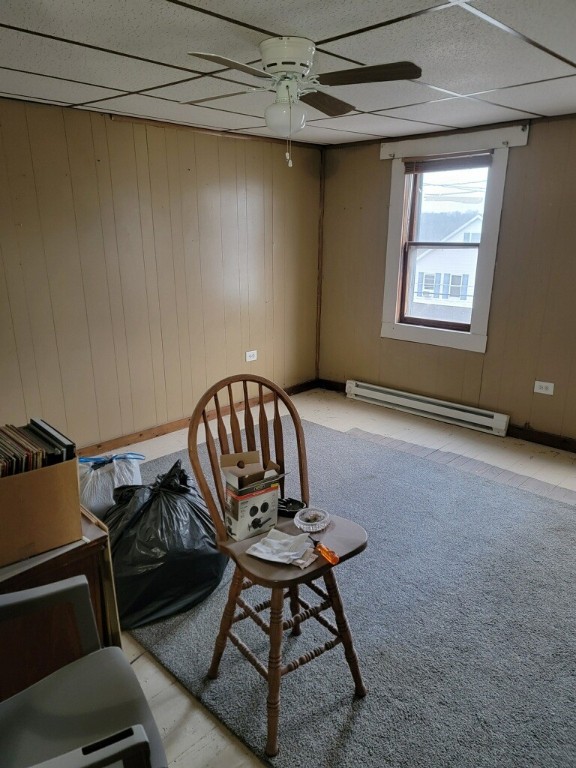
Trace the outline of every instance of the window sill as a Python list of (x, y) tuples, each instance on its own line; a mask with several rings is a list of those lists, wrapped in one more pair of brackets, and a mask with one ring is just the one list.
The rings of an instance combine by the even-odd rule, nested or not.
[(382, 322), (381, 337), (391, 338), (399, 340), (432, 345), (449, 347), (462, 350), (485, 353), (488, 337), (484, 334), (476, 334), (472, 332), (467, 332), (396, 323)]

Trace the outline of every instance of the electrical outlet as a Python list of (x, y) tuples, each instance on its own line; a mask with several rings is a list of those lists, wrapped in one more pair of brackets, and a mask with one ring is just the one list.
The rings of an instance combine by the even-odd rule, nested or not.
[(250, 362), (258, 360), (257, 359), (257, 350), (253, 350), (251, 351), (247, 351), (245, 354), (245, 358), (246, 362)]
[(537, 393), (549, 395), (553, 395), (554, 391), (554, 384), (550, 382), (539, 381), (535, 381), (534, 388), (534, 392)]

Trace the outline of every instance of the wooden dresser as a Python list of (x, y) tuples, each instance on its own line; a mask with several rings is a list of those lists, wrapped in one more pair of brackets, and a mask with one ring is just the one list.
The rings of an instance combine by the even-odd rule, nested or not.
[[(82, 540), (0, 568), (0, 594), (47, 584), (76, 575), (85, 575), (89, 583), (94, 612), (102, 646), (121, 645), (120, 630), (116, 603), (108, 533), (105, 526), (86, 510), (82, 509)], [(61, 606), (38, 614), (4, 622), (0, 626), (0, 701), (5, 699), (79, 656), (79, 644), (70, 606)]]

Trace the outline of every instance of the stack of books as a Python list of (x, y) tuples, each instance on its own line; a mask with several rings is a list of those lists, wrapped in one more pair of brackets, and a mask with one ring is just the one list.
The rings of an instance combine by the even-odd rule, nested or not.
[(53, 465), (74, 458), (76, 454), (75, 445), (71, 440), (42, 419), (32, 418), (26, 426), (18, 427), (11, 425), (0, 426), (0, 478)]

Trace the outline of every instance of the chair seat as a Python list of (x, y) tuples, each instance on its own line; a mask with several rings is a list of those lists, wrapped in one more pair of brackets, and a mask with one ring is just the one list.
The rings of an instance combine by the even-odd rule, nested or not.
[(64, 667), (0, 704), (0, 743), (2, 747), (1, 763), (12, 768), (23, 768), (40, 761), (50, 759), (98, 740), (109, 734), (139, 723), (144, 726), (150, 745), (152, 768), (164, 768), (166, 762), (158, 731), (137, 679), (126, 657), (119, 648), (111, 647), (98, 650)]
[[(220, 549), (230, 556), (252, 582), (267, 587), (288, 587), (320, 578), (332, 567), (321, 555), (309, 566), (302, 570), (294, 566), (266, 561), (245, 553), (253, 544), (268, 535), (264, 533), (241, 541), (228, 540), (225, 544), (220, 544)], [(314, 540), (320, 541), (337, 554), (342, 562), (363, 551), (367, 545), (367, 533), (363, 527), (352, 521), (332, 514), (328, 527), (322, 531), (313, 534)], [(280, 517), (276, 528), (288, 534), (295, 535), (303, 533), (294, 524), (292, 519)]]

